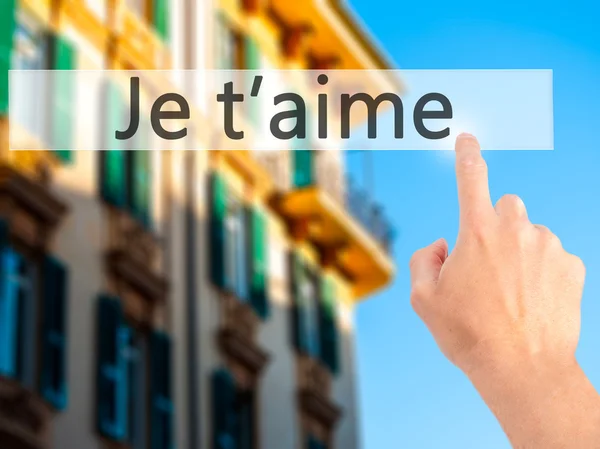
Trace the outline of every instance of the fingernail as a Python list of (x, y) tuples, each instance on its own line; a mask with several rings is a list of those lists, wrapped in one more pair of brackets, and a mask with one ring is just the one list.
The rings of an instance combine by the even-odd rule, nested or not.
[(457, 136), (457, 140), (462, 139), (472, 138), (474, 137), (473, 135), (469, 133), (463, 132)]

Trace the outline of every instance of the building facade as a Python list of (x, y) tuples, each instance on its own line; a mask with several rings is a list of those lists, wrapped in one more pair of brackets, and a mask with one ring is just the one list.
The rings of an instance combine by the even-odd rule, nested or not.
[[(22, 113), (27, 126), (18, 132), (18, 138), (42, 141), (46, 132), (58, 133), (73, 148), (83, 136), (104, 139), (126, 107), (126, 100), (109, 89), (99, 100), (109, 105), (95, 128), (71, 132), (64, 124), (77, 118), (77, 109), (96, 107), (78, 86), (57, 86), (73, 100), (69, 108), (46, 101), (43, 107), (54, 108), (43, 124), (34, 117), (40, 102), (15, 106), (8, 115), (8, 69), (98, 70), (107, 69), (384, 69), (390, 66), (339, 0), (0, 0), (0, 448), (5, 449), (187, 448), (242, 449), (359, 448), (354, 349), (354, 305), (386, 285), (394, 276), (389, 229), (380, 211), (346, 186), (343, 151), (189, 151), (175, 146), (164, 151), (8, 151), (8, 124)], [(189, 132), (207, 146), (218, 121), (205, 105), (211, 88), (176, 76), (167, 81), (192, 92), (198, 119)], [(152, 139), (151, 133), (140, 133), (140, 139)]]

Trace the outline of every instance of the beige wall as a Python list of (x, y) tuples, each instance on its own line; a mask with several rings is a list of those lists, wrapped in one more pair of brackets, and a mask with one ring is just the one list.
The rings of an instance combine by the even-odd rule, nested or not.
[[(171, 187), (168, 202), (155, 208), (166, 220), (159, 224), (171, 248), (164, 257), (169, 267), (170, 289), (167, 327), (174, 341), (174, 376), (175, 424), (178, 448), (187, 448), (191, 432), (197, 432), (201, 447), (211, 447), (211, 405), (210, 376), (222, 361), (215, 340), (219, 317), (219, 298), (208, 279), (209, 246), (207, 224), (207, 153), (173, 151), (161, 156), (163, 169), (170, 168)], [(69, 203), (70, 213), (56, 238), (56, 252), (70, 266), (69, 327), (69, 405), (67, 410), (57, 416), (53, 449), (93, 449), (99, 446), (95, 431), (96, 320), (96, 297), (103, 287), (102, 245), (106, 219), (97, 190), (97, 152), (77, 152), (74, 164), (60, 169), (55, 181), (57, 192)], [(270, 218), (269, 259), (271, 315), (260, 327), (258, 342), (270, 354), (270, 361), (264, 372), (259, 389), (259, 416), (260, 449), (300, 448), (300, 434), (296, 402), (295, 358), (290, 340), (290, 331), (287, 257), (288, 245), (282, 225), (276, 218)], [(351, 306), (344, 305), (340, 314), (341, 344), (341, 372), (333, 384), (333, 400), (344, 408), (343, 416), (334, 438), (336, 449), (353, 449), (358, 447), (356, 440), (357, 426), (354, 373), (354, 349)], [(189, 358), (190, 308), (186, 287), (185, 250), (187, 246), (185, 227), (185, 168), (190, 162), (190, 157), (194, 160), (196, 177), (196, 268), (197, 290), (195, 298), (195, 353)], [(189, 366), (192, 362), (197, 364), (198, 396), (189, 396)], [(189, 404), (196, 400), (201, 422), (189, 422)]]
[[(170, 283), (169, 306), (166, 326), (172, 336), (174, 344), (173, 390), (176, 410), (175, 414), (176, 448), (187, 448), (194, 432), (201, 448), (210, 448), (212, 431), (210, 377), (222, 361), (215, 340), (219, 317), (219, 298), (208, 279), (209, 242), (207, 224), (208, 190), (208, 152), (171, 151), (167, 154), (155, 154), (155, 161), (161, 169), (156, 173), (155, 211), (159, 229), (169, 244), (165, 259)], [(97, 176), (97, 154), (93, 152), (77, 152), (73, 163), (58, 170), (54, 183), (59, 195), (69, 203), (70, 212), (56, 238), (56, 252), (70, 267), (68, 372), (69, 402), (67, 410), (56, 416), (52, 449), (94, 449), (101, 446), (95, 430), (96, 392), (96, 297), (103, 287), (102, 243), (106, 217), (99, 198)], [(290, 339), (290, 329), (287, 257), (288, 243), (282, 222), (270, 217), (269, 258), (271, 316), (261, 326), (257, 341), (270, 355), (259, 389), (259, 419), (260, 449), (300, 449), (301, 436), (296, 403), (295, 359)], [(172, 12), (173, 46), (182, 48), (174, 52), (174, 68), (185, 68), (191, 63), (196, 68), (210, 67), (210, 42), (213, 1), (175, 0)], [(336, 449), (358, 449), (354, 369), (353, 309), (346, 304), (341, 315), (341, 373), (334, 382), (333, 391), (334, 401), (343, 407), (343, 417), (334, 437)], [(195, 202), (192, 206), (195, 218), (196, 292), (193, 306), (188, 301), (186, 278), (186, 168), (194, 165)], [(197, 47), (191, 50), (184, 47), (185, 32), (182, 28), (186, 1), (195, 4)], [(71, 29), (69, 34), (84, 50), (89, 68), (103, 65), (103, 57), (93, 52)], [(197, 396), (190, 395), (190, 364), (196, 364)], [(197, 406), (200, 422), (191, 422), (189, 412), (192, 400)], [(106, 5), (100, 0), (86, 0), (97, 11), (104, 11)], [(186, 62), (185, 50), (190, 50), (193, 58)], [(203, 86), (197, 86), (196, 92), (203, 93)]]

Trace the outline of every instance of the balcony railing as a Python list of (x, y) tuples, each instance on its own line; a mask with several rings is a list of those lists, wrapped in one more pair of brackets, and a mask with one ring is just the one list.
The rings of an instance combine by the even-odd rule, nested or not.
[(284, 192), (290, 189), (301, 189), (317, 185), (333, 199), (345, 208), (359, 222), (387, 253), (391, 254), (395, 231), (386, 215), (383, 207), (374, 201), (365, 189), (360, 189), (351, 179), (347, 179), (343, 169), (343, 164), (337, 158), (343, 157), (341, 153), (330, 151), (292, 150), (294, 151), (255, 151), (255, 157), (272, 176), (279, 191)]
[(387, 253), (391, 254), (396, 232), (386, 215), (382, 205), (372, 200), (371, 197), (367, 191), (358, 187), (350, 178), (348, 182), (346, 196), (346, 205), (351, 214), (361, 223), (378, 242)]

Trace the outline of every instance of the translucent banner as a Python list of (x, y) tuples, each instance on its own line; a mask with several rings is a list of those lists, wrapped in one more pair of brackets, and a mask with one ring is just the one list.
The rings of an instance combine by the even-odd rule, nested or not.
[(248, 71), (199, 71), (11, 71), (9, 110), (10, 149), (15, 150), (151, 150), (155, 149), (224, 150), (250, 149), (261, 150), (308, 149), (413, 150), (452, 149), (455, 137), (461, 132), (476, 133), (484, 149), (503, 150), (553, 150), (552, 70), (436, 70), (370, 71), (262, 70)]

